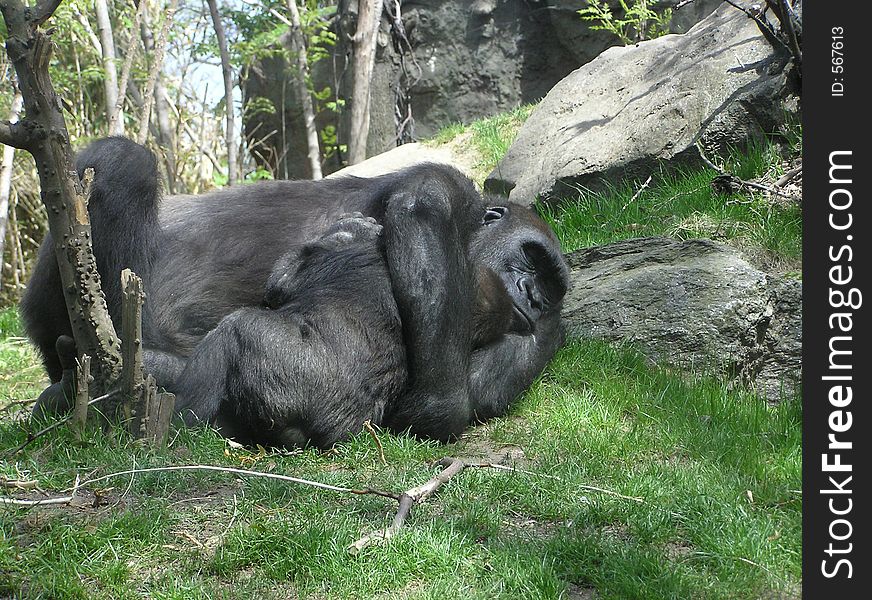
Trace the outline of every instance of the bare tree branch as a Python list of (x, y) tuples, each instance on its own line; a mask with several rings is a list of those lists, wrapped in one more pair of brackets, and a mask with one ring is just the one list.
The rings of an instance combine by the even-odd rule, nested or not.
[(162, 67), (168, 39), (169, 29), (176, 11), (178, 0), (171, 0), (166, 11), (163, 24), (155, 48), (155, 52), (149, 72), (148, 78), (144, 92), (144, 98), (142, 112), (139, 123), (139, 128), (136, 141), (140, 144), (144, 144), (148, 137), (150, 116), (154, 97), (156, 80)]
[(123, 115), (123, 106), (134, 59), (138, 48), (139, 30), (145, 8), (147, 3), (146, 0), (140, 0), (139, 4), (135, 13), (133, 24), (130, 31), (130, 35), (124, 63), (122, 68), (120, 81), (118, 84), (118, 97), (116, 102), (115, 109), (110, 116), (109, 131), (111, 135), (123, 135), (125, 127)]
[(64, 497), (48, 498), (36, 500), (31, 500), (0, 497), (0, 505), (7, 505), (23, 507), (33, 507), (47, 505), (67, 504), (71, 502), (75, 499), (78, 490), (80, 486), (80, 480), (77, 474), (75, 481), (74, 486), (70, 495)]
[(107, 119), (110, 124), (124, 117), (116, 113), (117, 109), (119, 92), (115, 45), (114, 38), (108, 7), (107, 0), (95, 0), (95, 14), (97, 22), (97, 27), (102, 49), (102, 60), (104, 75), (103, 80), (106, 99), (106, 109)]
[(445, 483), (465, 469), (467, 465), (460, 459), (446, 457), (439, 461), (439, 465), (444, 469), (422, 485), (408, 490), (398, 496), (399, 506), (391, 525), (383, 530), (377, 531), (365, 536), (348, 546), (347, 550), (352, 554), (357, 554), (369, 545), (382, 542), (395, 536), (404, 524), (411, 512), (413, 506), (424, 501), (433, 494)]
[(233, 77), (226, 37), (216, 0), (206, 0), (209, 8), (218, 44), (224, 85), (226, 128), (225, 137), (228, 159), (228, 176), (227, 183), (232, 187), (236, 182), (238, 170), (237, 159), (237, 149), (235, 133), (235, 121), (233, 97)]
[(134, 469), (112, 473), (87, 480), (80, 485), (84, 486), (120, 476), (143, 473), (181, 471), (211, 471), (227, 473), (250, 477), (265, 478), (299, 484), (335, 492), (348, 493), (359, 495), (376, 495), (397, 500), (399, 495), (389, 492), (381, 491), (368, 488), (358, 489), (332, 485), (310, 480), (285, 475), (210, 465), (182, 465), (176, 466)]

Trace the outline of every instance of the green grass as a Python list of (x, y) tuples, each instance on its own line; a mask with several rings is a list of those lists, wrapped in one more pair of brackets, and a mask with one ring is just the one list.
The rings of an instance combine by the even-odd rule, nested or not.
[(475, 121), (467, 125), (460, 123), (454, 123), (445, 127), (426, 143), (437, 145), (450, 144), (461, 138), (465, 134), (469, 134), (469, 139), (464, 139), (463, 144), (474, 149), (475, 157), (473, 163), (467, 166), (480, 175), (477, 179), (480, 184), (503, 157), (514, 140), (520, 128), (535, 108), (535, 104), (525, 104), (505, 113)]
[(35, 350), (24, 337), (23, 328), (19, 320), (16, 307), (0, 308), (0, 412), (1, 419), (4, 412), (9, 412), (21, 407), (26, 400), (36, 398), (47, 382)]
[(504, 156), (517, 135), (519, 129), (536, 107), (528, 103), (509, 112), (480, 120), (471, 124), (470, 128), (473, 134), (472, 141), (482, 158), (480, 167), (490, 172)]
[[(151, 450), (129, 440), (125, 434), (90, 430), (81, 440), (65, 427), (32, 443), (22, 454), (0, 458), (0, 476), (37, 480), (49, 494), (61, 494), (79, 476), (95, 476), (125, 469), (173, 464), (218, 464), (288, 474), (338, 485), (400, 491), (426, 481), (435, 471), (430, 462), (444, 455), (485, 456), (511, 448), (520, 472), (466, 470), (415, 511), (401, 534), (389, 544), (352, 556), (344, 548), (362, 535), (389, 524), (395, 503), (376, 497), (332, 493), (278, 482), (195, 472), (157, 473), (118, 478), (82, 492), (75, 506), (23, 510), (0, 506), (0, 595), (61, 598), (395, 598), (560, 598), (570, 585), (597, 590), (598, 598), (747, 598), (782, 592), (796, 598), (800, 579), (801, 415), (798, 399), (775, 406), (715, 381), (652, 368), (634, 350), (576, 341), (565, 348), (509, 416), (472, 429), (459, 443), (445, 446), (381, 433), (387, 465), (381, 465), (375, 443), (365, 433), (329, 452), (272, 453), (232, 448), (210, 430), (187, 430), (174, 433), (167, 450)], [(0, 448), (12, 448), (26, 439), (25, 421), (0, 420)], [(33, 491), (15, 496), (37, 497)]]
[[(661, 235), (682, 239), (711, 238), (736, 246), (770, 269), (781, 271), (799, 271), (802, 245), (802, 208), (795, 203), (774, 202), (758, 193), (727, 196), (713, 192), (710, 183), (716, 172), (706, 168), (659, 173), (643, 190), (640, 183), (617, 186), (600, 193), (581, 192), (576, 196), (540, 209), (557, 233), (566, 252), (628, 238)], [(769, 174), (776, 177), (781, 174), (781, 158), (778, 146), (773, 143), (757, 144), (741, 153), (734, 153), (727, 162), (727, 170), (744, 179), (749, 180)]]

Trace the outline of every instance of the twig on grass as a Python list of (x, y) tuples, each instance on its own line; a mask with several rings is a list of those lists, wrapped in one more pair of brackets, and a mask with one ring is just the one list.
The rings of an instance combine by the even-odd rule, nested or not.
[(15, 489), (32, 489), (38, 487), (38, 482), (34, 480), (29, 480), (9, 479), (4, 476), (0, 476), (0, 487)]
[(635, 193), (624, 205), (621, 210), (624, 211), (635, 201), (648, 186), (652, 180), (653, 175), (649, 175), (649, 176), (639, 189)]
[(366, 430), (370, 435), (374, 441), (378, 449), (379, 453), (380, 460), (383, 466), (387, 466), (383, 447), (379, 439), (376, 431), (372, 425), (370, 420), (365, 420), (363, 425)]
[[(73, 413), (71, 413), (57, 421), (34, 433), (28, 433), (27, 439), (17, 447), (6, 453), (7, 457), (12, 456), (18, 453), (38, 438), (50, 432), (59, 427), (73, 418)], [(95, 398), (91, 400), (86, 404), (89, 406), (101, 401), (109, 399), (118, 393), (117, 389)]]
[(803, 170), (802, 165), (800, 165), (792, 169), (783, 174), (775, 183), (775, 187), (779, 188), (783, 187), (801, 175)]
[(14, 400), (9, 402), (2, 407), (0, 407), (0, 413), (8, 411), (15, 407), (34, 403), (36, 400), (36, 398), (26, 398), (28, 399)]
[(31, 508), (32, 507), (47, 505), (68, 504), (74, 500), (78, 490), (81, 486), (79, 476), (77, 475), (70, 495), (61, 497), (49, 498), (37, 500), (32, 500), (0, 497), (0, 505), (8, 505)]
[(365, 536), (348, 546), (347, 551), (352, 554), (357, 554), (369, 545), (382, 542), (395, 536), (407, 519), (411, 511), (412, 506), (422, 502), (438, 490), (441, 486), (466, 468), (467, 464), (459, 459), (446, 457), (440, 460), (438, 464), (442, 466), (443, 470), (422, 485), (408, 490), (398, 496), (399, 506), (391, 525), (385, 529), (371, 533)]
[(776, 187), (769, 186), (756, 182), (744, 180), (720, 167), (707, 158), (702, 148), (701, 144), (697, 143), (697, 149), (700, 157), (704, 164), (719, 173), (718, 175), (712, 182), (714, 185), (717, 181), (718, 189), (741, 188), (749, 188), (756, 189), (797, 202), (801, 202), (801, 198), (793, 195), (787, 194), (777, 189), (778, 183), (776, 183)]
[(180, 465), (176, 466), (144, 468), (121, 471), (112, 473), (87, 480), (80, 485), (84, 486), (116, 477), (134, 474), (179, 471), (212, 471), (230, 473), (243, 476), (265, 478), (300, 484), (336, 492), (360, 495), (376, 495), (398, 500), (400, 495), (389, 492), (369, 488), (359, 489), (333, 485), (285, 475), (210, 465)]

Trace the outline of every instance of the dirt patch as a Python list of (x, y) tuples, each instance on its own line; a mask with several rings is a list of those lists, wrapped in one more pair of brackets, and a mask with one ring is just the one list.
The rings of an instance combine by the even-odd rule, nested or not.
[(664, 547), (664, 555), (671, 561), (678, 562), (692, 555), (694, 551), (692, 546), (683, 541), (673, 541), (667, 543)]
[(561, 598), (568, 600), (596, 600), (599, 596), (595, 588), (570, 583), (566, 588), (561, 596)]
[(567, 528), (572, 526), (572, 521), (543, 521), (530, 518), (525, 515), (514, 514), (502, 521), (502, 524), (508, 528), (514, 533), (521, 534), (525, 537), (537, 539), (544, 539), (552, 537), (557, 534), (559, 530)]

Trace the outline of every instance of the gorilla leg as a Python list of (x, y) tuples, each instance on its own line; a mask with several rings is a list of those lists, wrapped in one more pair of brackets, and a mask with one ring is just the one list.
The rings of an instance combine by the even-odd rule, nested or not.
[(143, 362), (144, 372), (152, 375), (158, 383), (168, 391), (174, 393), (174, 383), (185, 368), (185, 359), (178, 355), (170, 352), (149, 348), (143, 348)]
[[(159, 245), (158, 207), (160, 198), (160, 180), (154, 155), (143, 147), (122, 137), (111, 137), (96, 141), (78, 155), (75, 168), (81, 178), (87, 168), (94, 168), (94, 178), (88, 208), (92, 229), (93, 249), (110, 315), (116, 328), (120, 328), (120, 307), (121, 303), (120, 274), (124, 268), (132, 268), (148, 285), (152, 262)], [(40, 351), (50, 380), (55, 383), (61, 380), (64, 368), (55, 351), (55, 344), (59, 337), (72, 335), (54, 250), (53, 237), (48, 233), (41, 246), (35, 268), (20, 305), (22, 319), (29, 336)], [(147, 302), (143, 309), (144, 331), (148, 331), (151, 308)]]
[(474, 275), (465, 253), (480, 210), (477, 193), (466, 178), (444, 172), (420, 170), (417, 179), (411, 175), (387, 201), (385, 217), (386, 254), (394, 292), (403, 325), (409, 368), (409, 388), (387, 413), (384, 422), (397, 432), (408, 429), (414, 434), (444, 441), (462, 433), (471, 419), (468, 393), (469, 359), (473, 347), (471, 327)]

